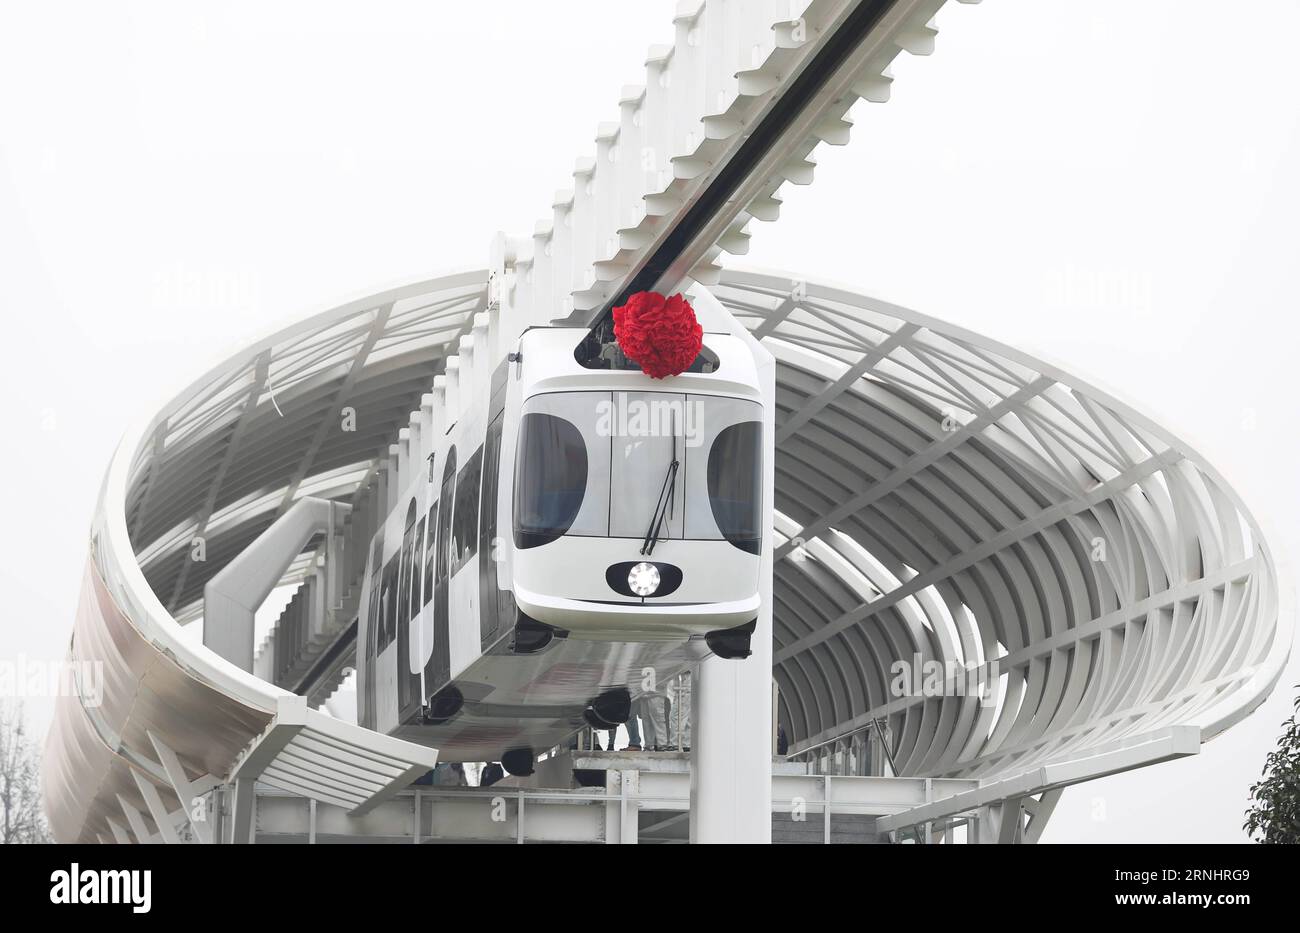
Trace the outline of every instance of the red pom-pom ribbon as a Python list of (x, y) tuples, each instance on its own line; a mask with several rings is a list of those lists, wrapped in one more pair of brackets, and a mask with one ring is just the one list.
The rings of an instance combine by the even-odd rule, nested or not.
[(681, 374), (695, 361), (702, 348), (702, 329), (689, 302), (680, 293), (667, 298), (655, 291), (632, 294), (626, 304), (613, 309), (615, 338), (621, 351), (653, 379)]

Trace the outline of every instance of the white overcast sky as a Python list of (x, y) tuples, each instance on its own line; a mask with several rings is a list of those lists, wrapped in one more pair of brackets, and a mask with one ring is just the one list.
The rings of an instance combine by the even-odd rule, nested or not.
[[(671, 41), (673, 0), (467, 3), (9, 3), (0, 8), (0, 318), (6, 331), (0, 381), (7, 425), (2, 478), (8, 497), (0, 574), (9, 608), (0, 623), (0, 657), (59, 658), (70, 632), (90, 519), (102, 473), (120, 433), (219, 358), (286, 319), (360, 292), (484, 262), (494, 230), (526, 235), (569, 179), (575, 157), (593, 152), (596, 123), (616, 118), (620, 86), (641, 81), (647, 45)], [(1300, 4), (1290, 0), (992, 0), (941, 10), (935, 55), (898, 61), (892, 102), (858, 107), (852, 144), (822, 151), (815, 184), (788, 190), (780, 223), (756, 226), (746, 264), (836, 280), (1039, 353), (1134, 400), (1209, 456), (1273, 530), (1278, 548), (1299, 555), (1296, 322), (1300, 284), (1300, 55)], [(1278, 732), (1300, 674), (1294, 659), (1277, 694), (1251, 718), (1203, 748), (1202, 755), (1067, 790), (1046, 841), (1238, 841), (1247, 792)], [(43, 727), (49, 704), (33, 700), (29, 711)]]

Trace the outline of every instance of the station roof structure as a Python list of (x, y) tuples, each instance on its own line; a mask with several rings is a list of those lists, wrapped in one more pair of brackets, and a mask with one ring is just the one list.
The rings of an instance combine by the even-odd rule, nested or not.
[[(1195, 450), (1135, 408), (1068, 372), (970, 332), (842, 287), (763, 272), (725, 270), (712, 291), (777, 358), (774, 677), (779, 687), (779, 716), (795, 755), (814, 756), (872, 728), (884, 730), (898, 775), (974, 779), (990, 786), (1051, 766), (1081, 780), (1097, 775), (1086, 763), (1177, 735), (1208, 739), (1246, 715), (1268, 695), (1290, 651), (1292, 617), (1276, 556), (1236, 491)], [(178, 805), (166, 773), (169, 755), (185, 759), (190, 779), (226, 775), (285, 707), (286, 693), (198, 647), (181, 629), (201, 616), (203, 584), (299, 498), (309, 495), (347, 501), (366, 482), (477, 314), (488, 308), (487, 273), (472, 270), (392, 289), (302, 319), (217, 365), (125, 437), (106, 478), (92, 531), (91, 556), (71, 657), (107, 659), (105, 703), (93, 708), (75, 697), (61, 699), (46, 751), (45, 792), (56, 835), (63, 840), (109, 838), (126, 810), (148, 811), (140, 776), (163, 787), (163, 807)], [(282, 581), (291, 584), (309, 571), (306, 551)], [(935, 669), (949, 684), (932, 695), (925, 685)], [(344, 408), (352, 409), (356, 430), (337, 430)], [(91, 771), (105, 775), (91, 793), (79, 777)], [(195, 538), (205, 540), (205, 561), (189, 560)], [(394, 747), (394, 771), (415, 766)], [(900, 675), (916, 679), (903, 696), (895, 685)]]

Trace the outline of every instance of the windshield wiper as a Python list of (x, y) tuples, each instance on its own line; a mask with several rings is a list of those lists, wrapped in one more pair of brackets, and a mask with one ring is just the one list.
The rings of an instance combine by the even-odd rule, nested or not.
[(679, 462), (675, 456), (669, 465), (650, 525), (643, 540), (643, 544), (640, 551), (642, 555), (652, 555), (655, 546), (660, 538), (663, 524), (671, 509), (674, 500), (675, 488), (675, 477), (679, 468)]
[(677, 455), (677, 439), (675, 431), (675, 416), (672, 427), (672, 457), (648, 528), (640, 551), (642, 555), (651, 556), (655, 546), (660, 538), (665, 518), (670, 515), (675, 496), (675, 478), (680, 465)]

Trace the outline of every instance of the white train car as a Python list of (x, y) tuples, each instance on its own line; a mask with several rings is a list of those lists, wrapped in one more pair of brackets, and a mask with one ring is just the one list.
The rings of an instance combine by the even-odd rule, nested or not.
[(762, 397), (750, 344), (728, 333), (705, 333), (703, 351), (686, 373), (654, 380), (623, 358), (610, 338), (573, 327), (532, 327), (493, 370), (488, 391), (461, 406), (460, 417), (428, 446), (427, 469), (417, 469), (371, 545), (359, 629), (359, 714), (362, 725), (438, 747), (443, 761), (501, 760), (511, 773), (530, 773), (535, 754), (563, 742), (586, 723), (605, 728), (627, 720), (630, 702), (708, 654), (745, 658), (759, 607), (759, 555), (762, 532)]

